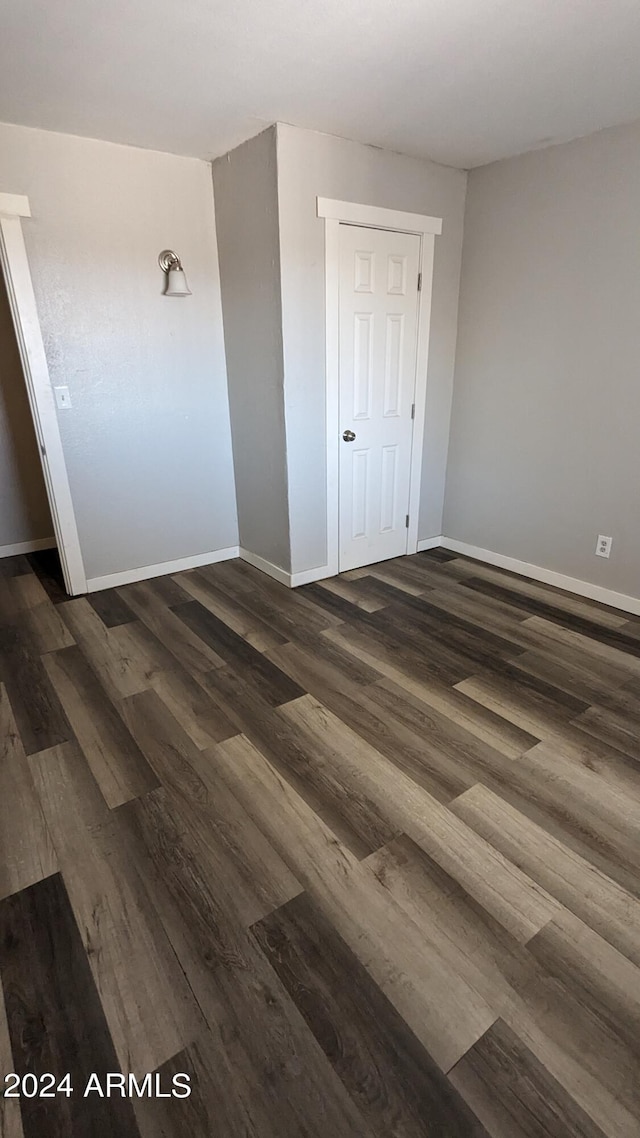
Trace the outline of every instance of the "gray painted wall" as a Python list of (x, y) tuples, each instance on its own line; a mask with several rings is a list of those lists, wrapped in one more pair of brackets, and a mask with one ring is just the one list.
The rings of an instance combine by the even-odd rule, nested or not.
[(454, 363), (466, 176), (464, 172), (331, 136), (278, 124), (278, 179), (288, 465), (292, 563), (294, 573), (326, 564), (326, 477), (324, 222), (316, 217), (316, 195), (443, 217), (443, 233), (436, 241), (433, 302), (419, 534), (422, 539), (442, 533), (442, 515)]
[[(640, 195), (640, 123), (474, 170), (469, 177), (457, 360), (444, 525), (447, 536), (631, 595), (640, 597), (640, 483), (638, 456), (640, 413), (640, 239), (637, 232)], [(597, 533), (614, 536), (610, 561), (594, 556)]]
[[(211, 176), (208, 163), (32, 129), (0, 125), (0, 192), (28, 194), (34, 217), (23, 224), (52, 382), (69, 385), (73, 406), (58, 415), (85, 565), (88, 578), (225, 548), (238, 542)], [(165, 247), (174, 248), (182, 258), (193, 296), (174, 300), (164, 298), (157, 255)]]
[(222, 298), (240, 540), (241, 547), (288, 571), (290, 567), (290, 555), (283, 384), (282, 326), (278, 226), (278, 199), (275, 128), (271, 128), (214, 162), (213, 171), (222, 289)]
[(0, 547), (52, 536), (53, 529), (32, 419), (3, 277), (0, 270)]

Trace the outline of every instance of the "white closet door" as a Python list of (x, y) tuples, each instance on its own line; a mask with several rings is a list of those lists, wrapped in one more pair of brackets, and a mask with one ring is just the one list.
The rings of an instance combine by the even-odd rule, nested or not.
[(417, 340), (420, 236), (356, 226), (340, 225), (339, 367), (340, 371), (340, 572), (406, 554)]

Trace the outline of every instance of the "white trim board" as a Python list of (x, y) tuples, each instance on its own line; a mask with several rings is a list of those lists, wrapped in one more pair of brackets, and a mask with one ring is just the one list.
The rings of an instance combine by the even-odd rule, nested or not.
[(441, 235), (443, 219), (391, 209), (332, 199), (317, 197), (317, 217), (335, 220), (343, 223), (424, 234)]
[(417, 548), (416, 552), (421, 552), (440, 547), (444, 540), (441, 534), (435, 537), (419, 540), (417, 544)]
[(291, 587), (293, 588), (325, 579), (329, 578), (335, 575), (330, 571), (329, 566), (325, 565), (308, 570), (296, 572), (291, 574)]
[(325, 329), (326, 351), (325, 358), (326, 454), (327, 458), (326, 497), (327, 566), (319, 567), (315, 574), (293, 574), (293, 585), (336, 575), (339, 571), (339, 277), (340, 260), (339, 225), (347, 223), (418, 234), (420, 238), (420, 254), (419, 269), (422, 285), (419, 295), (415, 390), (414, 397), (415, 406), (410, 469), (409, 524), (407, 535), (407, 554), (417, 553), (422, 462), (423, 458), (434, 260), (435, 256), (435, 236), (443, 231), (441, 219), (360, 204), (317, 197), (317, 214), (325, 219)]
[(241, 547), (239, 551), (240, 558), (287, 587), (293, 588), (327, 578), (335, 575), (327, 565), (317, 567), (295, 573), (290, 572), (270, 562), (264, 558)]
[[(440, 547), (468, 557), (521, 575), (533, 580), (553, 586), (634, 615), (640, 615), (640, 599), (538, 566), (441, 535), (418, 541), (416, 553)], [(290, 575), (290, 581), (282, 579), (284, 583), (294, 587), (338, 574), (329, 571), (328, 565)]]
[[(286, 574), (284, 570), (279, 570), (277, 579), (293, 588), (320, 580), (326, 579), (338, 575), (331, 571), (328, 564), (310, 569), (290, 574)], [(417, 544), (416, 553), (436, 548), (442, 545), (444, 538), (440, 536), (420, 540)], [(259, 559), (255, 558), (252, 562), (259, 568), (263, 568), (263, 564), (258, 564)], [(241, 549), (240, 557), (244, 557), (244, 553)], [(250, 560), (252, 555), (243, 559)], [(263, 571), (269, 572), (269, 568)]]
[[(517, 573), (530, 579), (542, 582), (635, 615), (640, 615), (640, 598), (636, 598), (489, 550), (474, 546), (443, 535), (420, 540), (417, 544), (417, 553), (440, 547), (482, 562)], [(92, 592), (239, 557), (285, 586), (292, 588), (337, 575), (327, 565), (292, 573), (241, 547), (234, 546), (204, 554), (87, 580), (88, 591)], [(56, 544), (52, 539), (44, 539), (39, 543), (27, 543), (33, 548), (49, 548)], [(24, 551), (16, 547), (15, 552)]]
[(0, 546), (0, 559), (3, 558), (57, 547), (55, 537), (52, 536), (47, 538), (37, 539)]
[(446, 549), (522, 575), (536, 581), (542, 582), (635, 615), (640, 615), (640, 599), (548, 569), (443, 536), (439, 544)]
[(291, 587), (291, 573), (288, 571), (270, 562), (266, 559), (241, 547), (239, 549), (239, 557), (245, 561), (287, 587)]
[(0, 193), (0, 215), (11, 217), (31, 217), (31, 212), (28, 198), (23, 195)]
[(124, 585), (156, 577), (170, 574), (238, 557), (239, 551), (238, 546), (234, 546), (154, 565), (146, 566), (93, 578), (87, 580), (87, 591), (92, 592)]

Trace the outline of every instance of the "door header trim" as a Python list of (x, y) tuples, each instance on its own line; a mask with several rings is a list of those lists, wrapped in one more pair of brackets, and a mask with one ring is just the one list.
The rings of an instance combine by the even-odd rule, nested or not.
[(321, 197), (317, 197), (317, 217), (335, 220), (340, 222), (413, 233), (438, 235), (442, 234), (442, 219), (423, 215)]
[(28, 197), (21, 195), (4, 193), (0, 193), (0, 216), (11, 217), (31, 217), (31, 212)]

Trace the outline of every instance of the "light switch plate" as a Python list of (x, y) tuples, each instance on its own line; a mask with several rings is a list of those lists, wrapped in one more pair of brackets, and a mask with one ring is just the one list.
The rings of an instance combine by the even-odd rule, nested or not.
[(68, 386), (55, 386), (54, 389), (56, 404), (59, 409), (66, 409), (72, 406), (70, 394)]

